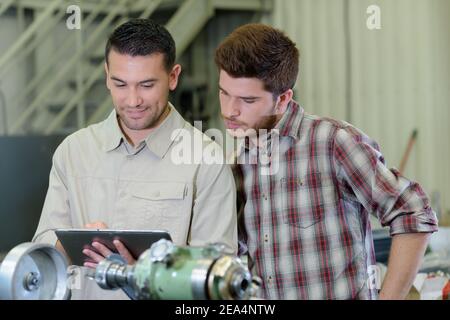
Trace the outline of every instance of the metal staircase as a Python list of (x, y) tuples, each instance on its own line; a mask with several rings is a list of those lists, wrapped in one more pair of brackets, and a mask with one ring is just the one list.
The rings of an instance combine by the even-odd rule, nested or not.
[[(31, 79), (27, 80), (19, 94), (13, 97), (8, 108), (20, 108), (21, 112), (15, 119), (9, 119), (7, 131), (10, 135), (25, 134), (67, 134), (87, 125), (101, 120), (112, 110), (112, 103), (104, 83), (104, 65), (103, 52), (107, 36), (117, 26), (132, 17), (151, 18), (165, 24), (177, 43), (177, 56), (181, 56), (205, 25), (215, 14), (218, 10), (248, 10), (258, 12), (270, 10), (272, 4), (270, 0), (107, 0), (0, 0), (0, 20), (6, 12), (16, 14), (18, 18), (26, 12), (33, 17), (31, 22), (10, 47), (0, 55), (0, 79), (13, 66), (30, 59), (35, 60), (40, 51), (42, 57), (42, 48), (49, 36), (56, 32), (62, 32), (63, 37), (51, 52), (44, 52), (44, 63), (37, 63)], [(64, 26), (69, 15), (66, 11), (70, 5), (78, 5), (82, 13), (81, 30), (70, 30)]]

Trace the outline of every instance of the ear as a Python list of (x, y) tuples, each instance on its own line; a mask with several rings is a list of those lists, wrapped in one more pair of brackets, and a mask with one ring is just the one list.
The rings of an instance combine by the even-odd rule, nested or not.
[(286, 111), (288, 104), (292, 101), (293, 95), (293, 90), (291, 89), (289, 89), (285, 91), (285, 92), (278, 96), (276, 104), (276, 113), (279, 114), (284, 114), (285, 110)]
[(179, 76), (181, 72), (181, 65), (179, 64), (175, 64), (177, 65), (174, 65), (170, 73), (169, 74), (169, 88), (172, 92), (177, 87)]
[(106, 87), (110, 90), (109, 74), (109, 71), (107, 63), (105, 61), (104, 65), (106, 78)]

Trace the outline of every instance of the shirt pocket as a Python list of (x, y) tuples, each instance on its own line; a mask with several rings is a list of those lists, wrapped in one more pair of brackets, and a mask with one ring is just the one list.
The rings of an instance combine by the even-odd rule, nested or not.
[(329, 181), (319, 172), (309, 172), (301, 178), (295, 177), (281, 179), (283, 193), (282, 195), (283, 219), (285, 223), (300, 228), (308, 228), (318, 223), (323, 219), (328, 199), (330, 188)]
[(140, 212), (140, 227), (147, 229), (160, 229), (169, 231), (174, 241), (183, 238), (188, 232), (191, 210), (191, 202), (189, 199), (188, 184), (181, 182), (162, 182), (160, 183), (135, 183), (131, 186), (129, 191), (132, 197), (133, 206), (136, 212)]

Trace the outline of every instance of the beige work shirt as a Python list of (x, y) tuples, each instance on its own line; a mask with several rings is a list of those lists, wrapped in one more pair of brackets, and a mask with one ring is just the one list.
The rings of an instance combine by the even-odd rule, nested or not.
[[(160, 126), (154, 130), (140, 146), (133, 148), (127, 143), (119, 126), (115, 110), (104, 121), (80, 130), (67, 137), (55, 151), (49, 182), (49, 186), (38, 228), (36, 232), (36, 241), (55, 244), (57, 239), (53, 231), (44, 232), (48, 229), (61, 228), (83, 228), (86, 223), (97, 221), (104, 221), (110, 229), (132, 229), (136, 230), (155, 229), (168, 230), (175, 244), (198, 246), (221, 241), (235, 252), (237, 251), (236, 195), (234, 180), (229, 166), (225, 164), (207, 164), (203, 163), (183, 164), (174, 163), (171, 152), (178, 142), (172, 136), (174, 131), (182, 128), (196, 134), (203, 134), (183, 119), (173, 106), (169, 104), (170, 113)], [(74, 298), (89, 299), (111, 299), (126, 297), (121, 291), (103, 291), (92, 280), (82, 279), (75, 281), (82, 290), (72, 290)], [(220, 149), (218, 145), (209, 140), (216, 147)]]

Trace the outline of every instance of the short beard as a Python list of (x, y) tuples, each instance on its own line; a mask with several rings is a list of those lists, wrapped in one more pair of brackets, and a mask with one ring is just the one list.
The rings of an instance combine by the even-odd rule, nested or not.
[(276, 115), (271, 115), (264, 118), (258, 123), (256, 124), (254, 129), (257, 131), (264, 129), (269, 130), (273, 129), (276, 125), (278, 121), (278, 116)]
[[(235, 130), (227, 129), (228, 134), (229, 134), (235, 138), (251, 137), (256, 135), (257, 138), (260, 133), (264, 134), (273, 129), (281, 118), (280, 116), (275, 114), (271, 114), (262, 118), (261, 120), (252, 127), (245, 130), (239, 129)], [(274, 106), (273, 111), (275, 111), (275, 105), (276, 99), (274, 99)], [(222, 115), (223, 119), (227, 119), (227, 118)], [(260, 132), (260, 130), (263, 131), (264, 132)]]

